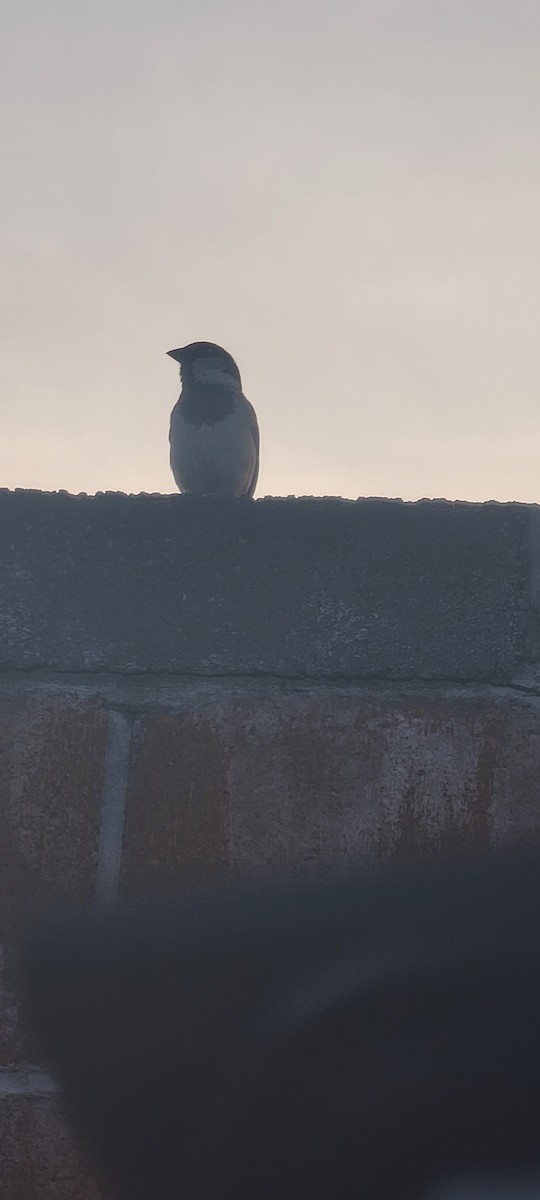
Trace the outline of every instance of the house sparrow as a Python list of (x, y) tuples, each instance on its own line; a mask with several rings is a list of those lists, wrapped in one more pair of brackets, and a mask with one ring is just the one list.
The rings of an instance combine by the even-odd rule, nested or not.
[(239, 370), (232, 356), (219, 346), (209, 342), (196, 342), (179, 349), (172, 350), (167, 353), (180, 364), (181, 394), (172, 412), (169, 437), (171, 469), (179, 490), (186, 493), (224, 497), (252, 497), (257, 483), (259, 464), (259, 432), (255, 411), (243, 394)]

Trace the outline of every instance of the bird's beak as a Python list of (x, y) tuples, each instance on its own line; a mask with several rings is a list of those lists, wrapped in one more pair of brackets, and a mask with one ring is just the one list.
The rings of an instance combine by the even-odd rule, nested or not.
[(174, 349), (167, 352), (168, 355), (178, 362), (182, 362), (183, 349), (181, 348), (179, 349)]

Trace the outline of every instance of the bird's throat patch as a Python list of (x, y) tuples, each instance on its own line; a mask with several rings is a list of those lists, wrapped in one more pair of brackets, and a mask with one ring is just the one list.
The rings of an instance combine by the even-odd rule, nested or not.
[(196, 384), (192, 383), (188, 388), (184, 388), (179, 401), (182, 418), (187, 424), (202, 425), (214, 425), (234, 414), (236, 407), (236, 399), (234, 391), (229, 388), (217, 385)]

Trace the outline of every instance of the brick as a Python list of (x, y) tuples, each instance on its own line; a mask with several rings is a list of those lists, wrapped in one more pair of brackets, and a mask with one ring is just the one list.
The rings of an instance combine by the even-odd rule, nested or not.
[(386, 699), (376, 702), (347, 690), (327, 690), (287, 696), (272, 704), (262, 703), (242, 716), (242, 705), (236, 706), (234, 731), (226, 731), (234, 750), (229, 771), (228, 846), (230, 865), (240, 871), (324, 867), (330, 864), (371, 866), (379, 863), (461, 853), (540, 834), (540, 807), (537, 781), (540, 776), (540, 709), (538, 702), (464, 696)]
[(285, 695), (274, 703), (263, 702), (242, 718), (242, 705), (236, 706), (235, 729), (226, 734), (234, 748), (229, 774), (228, 849), (231, 866), (235, 871), (258, 870), (323, 869), (333, 865), (370, 867), (382, 862), (422, 858), (487, 846), (492, 839), (495, 774), (504, 715), (492, 701), (389, 698), (377, 702), (351, 690), (336, 688)]
[(0, 705), (0, 1063), (7, 1066), (27, 1056), (19, 1031), (19, 1009), (16, 992), (17, 948), (27, 926), (43, 911), (65, 898), (76, 899), (93, 896), (96, 869), (107, 724), (105, 713), (93, 705), (51, 698), (31, 699), (15, 696), (2, 696)]
[(19, 1096), (0, 1096), (0, 1171), (2, 1200), (106, 1200), (105, 1194), (95, 1181), (91, 1166), (74, 1141), (64, 1121), (59, 1102), (56, 1098)]
[(213, 716), (203, 710), (174, 713), (158, 712), (141, 719), (134, 731), (125, 823), (122, 883), (124, 893), (148, 889), (169, 890), (184, 883), (208, 878), (222, 872), (225, 860), (225, 839), (224, 822), (227, 799), (227, 776), (228, 754)]
[(409, 696), (381, 689), (372, 694), (360, 688), (252, 684), (243, 688), (195, 690), (182, 711), (157, 712), (142, 719), (136, 738), (129, 789), (124, 857), (124, 891), (150, 886), (160, 891), (227, 870), (237, 873), (324, 869), (330, 865), (371, 867), (383, 863), (467, 852), (540, 834), (540, 807), (536, 780), (540, 775), (540, 703), (532, 698), (513, 699), (490, 689), (473, 694), (454, 689)]

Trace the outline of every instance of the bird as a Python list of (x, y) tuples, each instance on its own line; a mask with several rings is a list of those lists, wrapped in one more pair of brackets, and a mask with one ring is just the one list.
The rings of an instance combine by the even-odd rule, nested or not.
[(259, 473), (259, 430), (255, 409), (243, 394), (240, 372), (232, 355), (215, 343), (200, 341), (167, 352), (180, 366), (181, 394), (171, 413), (169, 437), (171, 469), (177, 486), (182, 493), (220, 497), (253, 497)]

